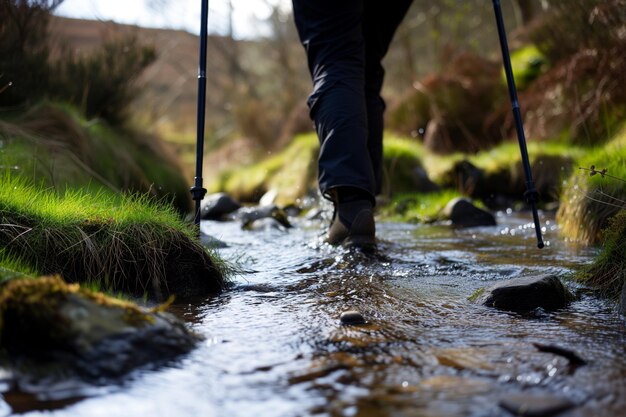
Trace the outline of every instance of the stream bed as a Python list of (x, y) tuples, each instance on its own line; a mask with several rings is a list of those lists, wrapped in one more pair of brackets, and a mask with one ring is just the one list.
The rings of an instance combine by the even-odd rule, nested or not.
[[(548, 248), (537, 250), (528, 213), (500, 213), (497, 227), (454, 230), (446, 226), (384, 222), (378, 223), (379, 250), (370, 254), (330, 247), (322, 243), (325, 221), (296, 220), (294, 228), (286, 230), (271, 228), (245, 232), (237, 222), (203, 222), (202, 230), (229, 245), (218, 253), (239, 265), (243, 272), (234, 278), (233, 288), (218, 297), (173, 305), (172, 311), (206, 339), (189, 355), (157, 369), (139, 369), (122, 382), (86, 388), (74, 400), (58, 401), (62, 387), (47, 396), (23, 398), (12, 393), (0, 400), (0, 416), (22, 413), (27, 416), (286, 416), (512, 416), (500, 404), (509, 397), (560, 398), (572, 405), (558, 416), (626, 416), (626, 326), (612, 304), (569, 281), (565, 281), (578, 298), (566, 308), (555, 312), (536, 311), (529, 315), (507, 313), (471, 303), (468, 298), (476, 290), (513, 277), (550, 273), (565, 277), (577, 267), (591, 261), (593, 251), (573, 248), (560, 240), (553, 218), (542, 214)], [(564, 356), (539, 351), (533, 343), (557, 346), (581, 356), (588, 364), (574, 367)], [(342, 310), (359, 310), (368, 322), (361, 326), (342, 326), (338, 320)]]

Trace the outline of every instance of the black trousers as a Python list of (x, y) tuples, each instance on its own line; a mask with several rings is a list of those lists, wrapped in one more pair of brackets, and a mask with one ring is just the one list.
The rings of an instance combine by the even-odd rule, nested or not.
[(355, 187), (367, 191), (372, 197), (380, 192), (382, 179), (382, 151), (384, 102), (380, 95), (385, 71), (381, 64), (396, 30), (413, 0), (293, 0), (294, 17), (301, 41), (306, 51), (309, 68), (313, 83), (313, 90), (308, 99), (310, 116), (314, 120), (321, 147), (320, 151), (318, 177), (320, 190), (328, 198), (330, 189), (343, 186)]

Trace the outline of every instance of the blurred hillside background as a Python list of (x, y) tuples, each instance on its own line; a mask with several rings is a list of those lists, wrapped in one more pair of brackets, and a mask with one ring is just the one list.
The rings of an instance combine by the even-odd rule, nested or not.
[[(270, 15), (262, 21), (249, 20), (248, 25), (266, 26), (266, 35), (251, 39), (238, 39), (232, 22), (237, 0), (214, 0), (212, 4), (225, 3), (220, 12), (224, 19), (216, 28), (224, 33), (209, 38), (207, 126), (209, 152), (230, 142), (238, 141), (237, 149), (247, 149), (229, 156), (246, 159), (254, 156), (250, 151), (273, 150), (281, 148), (298, 132), (311, 129), (304, 104), (310, 85), (302, 49), (298, 41), (289, 6), (266, 2)], [(108, 42), (123, 39), (134, 39), (132, 45), (151, 48), (154, 54), (153, 60), (138, 77), (129, 115), (133, 122), (173, 143), (187, 166), (191, 161), (195, 136), (198, 48), (198, 37), (182, 30), (147, 29), (105, 21), (88, 21), (54, 16), (48, 23), (48, 35), (38, 41), (47, 42), (52, 60), (72, 54), (80, 56), (92, 55)], [(467, 2), (451, 1), (416, 1), (399, 31), (386, 61), (387, 77), (384, 95), (391, 108), (413, 91), (417, 82), (432, 73), (438, 73), (462, 54), (494, 60), (494, 69), (498, 66), (498, 44), (490, 1)], [(509, 29), (514, 33), (544, 10), (539, 2), (523, 1), (503, 3)], [(154, 12), (173, 13), (167, 1), (145, 2)], [(52, 9), (57, 3), (67, 9), (61, 2), (41, 1), (42, 6), (49, 5)]]
[[(190, 179), (196, 132), (198, 37), (185, 30), (145, 28), (103, 20), (83, 20), (59, 16), (72, 15), (72, 0), (10, 0), (2, 2), (0, 49), (3, 57), (0, 69), (0, 105), (5, 116), (15, 117), (43, 100), (70, 106), (87, 123), (96, 120), (134, 132), (131, 136), (141, 136), (166, 159), (179, 161), (177, 169)], [(491, 1), (425, 0), (414, 2), (384, 62), (387, 72), (383, 95), (387, 102), (387, 128), (436, 154), (475, 153), (515, 138), (503, 73)], [(529, 141), (559, 140), (581, 145), (601, 144), (611, 136), (624, 118), (625, 45), (624, 0), (511, 0), (502, 2)], [(211, 178), (226, 168), (247, 164), (285, 148), (297, 134), (313, 129), (304, 103), (310, 87), (304, 56), (292, 19), (289, 3), (269, 1), (213, 0), (212, 11), (219, 10), (219, 24), (215, 23), (208, 41), (208, 75), (206, 125), (206, 178)], [(180, 14), (198, 16), (200, 3), (146, 0), (141, 4), (162, 22), (170, 19), (181, 27)], [(237, 14), (259, 3), (265, 12), (250, 15), (243, 23)], [(127, 22), (135, 17), (124, 15)]]

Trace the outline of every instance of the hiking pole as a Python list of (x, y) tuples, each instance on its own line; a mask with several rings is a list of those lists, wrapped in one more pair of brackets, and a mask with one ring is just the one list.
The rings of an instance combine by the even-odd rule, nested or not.
[(203, 164), (204, 137), (205, 117), (206, 91), (206, 68), (207, 44), (208, 0), (201, 0), (201, 18), (200, 41), (199, 60), (198, 83), (197, 123), (196, 166), (196, 172), (194, 180), (194, 185), (190, 190), (192, 198), (195, 202), (195, 212), (194, 221), (195, 225), (199, 227), (201, 214), (201, 201), (205, 196), (207, 191), (203, 186), (202, 172)]
[(517, 134), (526, 181), (526, 186), (527, 190), (524, 194), (526, 201), (531, 207), (536, 234), (537, 240), (537, 245), (540, 249), (544, 247), (538, 213), (537, 211), (538, 193), (533, 182), (523, 126), (511, 63), (509, 50), (506, 35), (500, 2), (500, 0), (493, 0), (494, 9), (504, 66), (516, 128)]

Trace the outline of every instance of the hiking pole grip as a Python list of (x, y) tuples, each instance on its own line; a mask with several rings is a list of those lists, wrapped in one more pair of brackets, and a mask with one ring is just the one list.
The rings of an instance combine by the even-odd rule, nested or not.
[(516, 129), (526, 181), (527, 191), (523, 194), (531, 209), (537, 238), (537, 247), (541, 249), (544, 245), (537, 208), (538, 196), (532, 177), (522, 120), (511, 63), (509, 50), (501, 7), (500, 0), (493, 0), (493, 4), (504, 66)]
[(205, 111), (206, 99), (206, 71), (207, 49), (207, 36), (208, 4), (208, 0), (201, 0), (201, 16), (200, 39), (198, 82), (197, 124), (196, 163), (196, 173), (194, 179), (194, 185), (190, 190), (192, 198), (195, 202), (194, 225), (200, 226), (201, 210), (201, 201), (206, 194), (207, 190), (203, 188), (202, 172), (204, 145)]

